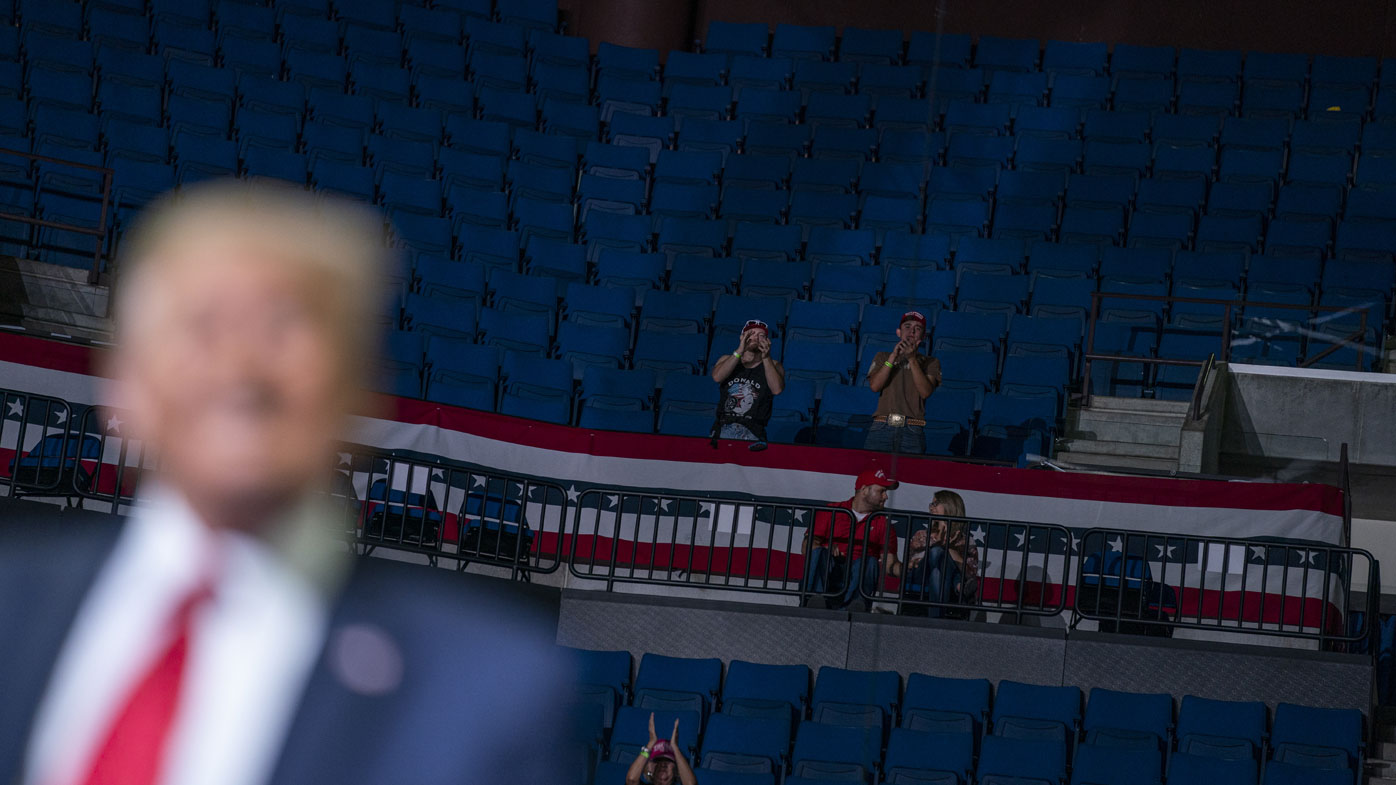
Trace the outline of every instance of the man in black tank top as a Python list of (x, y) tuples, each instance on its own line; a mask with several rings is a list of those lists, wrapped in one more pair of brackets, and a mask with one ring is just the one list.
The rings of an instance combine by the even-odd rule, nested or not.
[(720, 386), (721, 392), (714, 429), (716, 438), (744, 440), (764, 443), (766, 439), (765, 428), (771, 414), (773, 397), (784, 389), (783, 367), (770, 356), (770, 343), (768, 326), (760, 320), (750, 320), (743, 327), (737, 349), (716, 362), (711, 375)]

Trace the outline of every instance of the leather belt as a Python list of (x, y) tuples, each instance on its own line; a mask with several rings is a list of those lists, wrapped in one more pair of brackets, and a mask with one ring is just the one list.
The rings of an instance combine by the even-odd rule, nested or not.
[(910, 418), (904, 415), (896, 414), (874, 416), (873, 421), (887, 424), (894, 427), (911, 426), (916, 426), (923, 427), (927, 422), (923, 419)]

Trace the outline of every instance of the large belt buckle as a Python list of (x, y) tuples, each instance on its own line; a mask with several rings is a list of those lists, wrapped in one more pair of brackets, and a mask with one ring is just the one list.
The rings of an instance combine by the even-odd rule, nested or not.
[(887, 425), (894, 427), (901, 427), (906, 425), (906, 416), (902, 414), (889, 414), (887, 417)]

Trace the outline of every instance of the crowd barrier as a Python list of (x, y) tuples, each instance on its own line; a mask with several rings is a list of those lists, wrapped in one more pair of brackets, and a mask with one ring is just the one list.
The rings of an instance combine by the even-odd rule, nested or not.
[[(1118, 528), (1075, 530), (1056, 524), (950, 516), (891, 509), (881, 512), (882, 525), (864, 525), (849, 509), (822, 504), (594, 487), (579, 491), (545, 480), (461, 465), (438, 459), (345, 445), (329, 495), (341, 512), (334, 531), (362, 555), (383, 548), (423, 554), (430, 563), (463, 570), (475, 563), (501, 568), (518, 580), (558, 571), (565, 560), (570, 574), (614, 590), (619, 583), (709, 588), (792, 596), (805, 605), (858, 609), (876, 606), (904, 615), (976, 619), (989, 612), (1016, 620), (1069, 613), (1072, 626), (1088, 620), (1100, 629), (1163, 636), (1183, 628), (1308, 638), (1327, 648), (1350, 647), (1371, 636), (1379, 597), (1378, 566), (1367, 551), (1307, 542), (1165, 534)], [(0, 490), (11, 496), (63, 498), (68, 505), (119, 512), (133, 500), (137, 479), (155, 463), (139, 443), (124, 437), (121, 413), (2, 389), (6, 415), (0, 422)], [(1366, 585), (1353, 586), (1357, 574), (1367, 575)]]

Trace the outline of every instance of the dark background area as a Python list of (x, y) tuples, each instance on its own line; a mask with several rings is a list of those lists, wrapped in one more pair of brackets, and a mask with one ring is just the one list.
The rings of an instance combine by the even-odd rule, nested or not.
[(782, 23), (900, 29), (905, 33), (922, 30), (1010, 37), (1264, 51), (1373, 56), (1396, 54), (1396, 36), (1391, 29), (1396, 0), (1351, 0), (1344, 2), (1314, 2), (1310, 0), (965, 0), (560, 0), (559, 5), (571, 33), (588, 37), (594, 46), (601, 41), (667, 50), (688, 48), (704, 35), (709, 21)]

